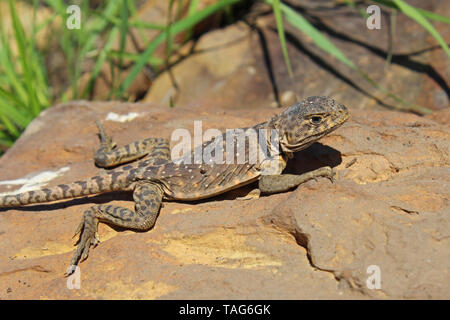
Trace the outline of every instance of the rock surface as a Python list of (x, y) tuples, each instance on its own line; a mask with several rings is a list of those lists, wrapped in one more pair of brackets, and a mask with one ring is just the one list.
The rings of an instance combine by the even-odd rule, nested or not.
[[(111, 203), (133, 208), (131, 194), (117, 193), (0, 211), (0, 299), (90, 299), (94, 298), (113, 299), (214, 299), (427, 298), (450, 299), (450, 218), (450, 132), (448, 123), (439, 123), (430, 118), (389, 111), (359, 111), (351, 106), (351, 119), (335, 132), (309, 148), (297, 154), (289, 166), (290, 171), (301, 172), (327, 165), (333, 166), (338, 174), (334, 185), (326, 179), (311, 181), (289, 192), (243, 201), (235, 200), (249, 191), (251, 187), (195, 203), (166, 202), (152, 231), (139, 233), (116, 230), (101, 223), (99, 230), (101, 243), (92, 251), (88, 260), (81, 264), (81, 290), (68, 290), (63, 274), (74, 251), (72, 235), (84, 211), (94, 203)], [(98, 173), (91, 156), (98, 143), (94, 119), (115, 119), (103, 123), (119, 145), (150, 136), (169, 137), (174, 129), (185, 128), (193, 132), (193, 120), (203, 120), (203, 129), (244, 127), (264, 120), (280, 110), (275, 108), (234, 109), (182, 106), (171, 108), (150, 104), (90, 103), (81, 101), (51, 108), (35, 119), (20, 139), (0, 160), (0, 192), (9, 192), (46, 179), (49, 186), (85, 178)], [(372, 290), (367, 287), (368, 267), (377, 265), (381, 273), (381, 288)]]

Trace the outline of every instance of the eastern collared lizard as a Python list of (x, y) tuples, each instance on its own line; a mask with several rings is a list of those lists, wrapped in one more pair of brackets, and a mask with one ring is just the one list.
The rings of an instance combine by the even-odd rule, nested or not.
[[(330, 167), (325, 167), (300, 175), (282, 174), (288, 159), (292, 157), (293, 153), (306, 148), (327, 134), (336, 129), (348, 119), (349, 113), (346, 107), (327, 97), (310, 97), (290, 107), (266, 122), (258, 124), (251, 128), (255, 130), (265, 129), (278, 131), (279, 139), (275, 154), (271, 153), (268, 164), (268, 158), (254, 162), (249, 161), (255, 149), (251, 147), (249, 139), (245, 141), (245, 155), (240, 163), (192, 163), (195, 150), (184, 158), (184, 164), (170, 159), (169, 141), (161, 138), (149, 138), (118, 148), (109, 136), (105, 134), (102, 125), (97, 121), (101, 143), (94, 155), (96, 165), (107, 168), (116, 166), (147, 156), (139, 161), (115, 168), (88, 179), (13, 195), (0, 196), (0, 207), (12, 207), (91, 195), (114, 191), (132, 191), (135, 204), (135, 211), (123, 207), (101, 204), (95, 205), (85, 211), (75, 234), (80, 234), (78, 245), (66, 274), (73, 272), (76, 265), (88, 257), (90, 247), (98, 244), (97, 228), (100, 221), (113, 225), (136, 230), (150, 230), (154, 225), (163, 200), (173, 200), (190, 201), (212, 197), (258, 180), (260, 192), (273, 193), (286, 191), (310, 179), (320, 176), (332, 178), (333, 173)], [(197, 148), (216, 150), (218, 140), (223, 145), (226, 140), (225, 133), (222, 139), (212, 139)], [(276, 161), (276, 171), (264, 175), (264, 167)], [(272, 143), (268, 137), (265, 142), (268, 146)]]

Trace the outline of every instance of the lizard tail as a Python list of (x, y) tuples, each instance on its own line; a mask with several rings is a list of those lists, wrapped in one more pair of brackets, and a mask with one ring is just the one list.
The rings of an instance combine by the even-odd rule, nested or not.
[(67, 184), (63, 184), (48, 188), (44, 188), (37, 190), (24, 192), (17, 194), (0, 196), (0, 207), (12, 207), (30, 204), (43, 203), (50, 202), (58, 200), (75, 198), (77, 197), (98, 194), (111, 191), (122, 190), (128, 186), (135, 176), (128, 173), (113, 171), (97, 176), (88, 179)]

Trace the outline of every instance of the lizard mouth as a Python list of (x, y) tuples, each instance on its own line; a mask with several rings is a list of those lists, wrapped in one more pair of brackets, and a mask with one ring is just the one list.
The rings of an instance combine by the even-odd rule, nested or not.
[(297, 152), (304, 149), (308, 147), (316, 141), (317, 140), (312, 140), (312, 141), (304, 143), (304, 142), (298, 144), (292, 145), (291, 145), (287, 143), (281, 143), (281, 147), (284, 153), (292, 153)]
[(280, 143), (283, 152), (288, 153), (292, 153), (297, 152), (306, 148), (324, 136), (340, 127), (349, 117), (347, 113), (346, 115), (341, 118), (335, 125), (321, 132), (314, 134), (299, 142), (294, 144), (289, 143), (286, 135), (284, 135)]

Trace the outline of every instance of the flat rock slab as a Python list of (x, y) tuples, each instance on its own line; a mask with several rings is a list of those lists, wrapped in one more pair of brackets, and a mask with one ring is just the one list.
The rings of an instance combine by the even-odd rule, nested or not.
[[(329, 164), (337, 171), (335, 183), (323, 178), (309, 182), (292, 191), (244, 201), (235, 199), (251, 190), (253, 186), (195, 203), (165, 202), (153, 231), (139, 233), (114, 229), (101, 223), (99, 230), (101, 243), (80, 266), (82, 288), (70, 290), (63, 275), (75, 248), (72, 236), (84, 211), (95, 203), (111, 203), (133, 209), (132, 196), (126, 193), (116, 193), (0, 211), (0, 298), (5, 299), (244, 299), (427, 298), (450, 299), (450, 222), (449, 218), (450, 162), (450, 130), (447, 124), (409, 114), (387, 111), (352, 111), (350, 120), (335, 132), (295, 156), (287, 170), (301, 173)], [(203, 130), (245, 127), (265, 120), (280, 110), (271, 108), (221, 110), (204, 107), (165, 107), (149, 104), (91, 103), (81, 101), (54, 107), (42, 113), (17, 142), (0, 160), (0, 193), (44, 185), (51, 186), (86, 178), (98, 173), (91, 156), (98, 143), (94, 119), (100, 119), (119, 145), (152, 136), (170, 137), (173, 130), (183, 127), (193, 132), (193, 120), (203, 120)]]

